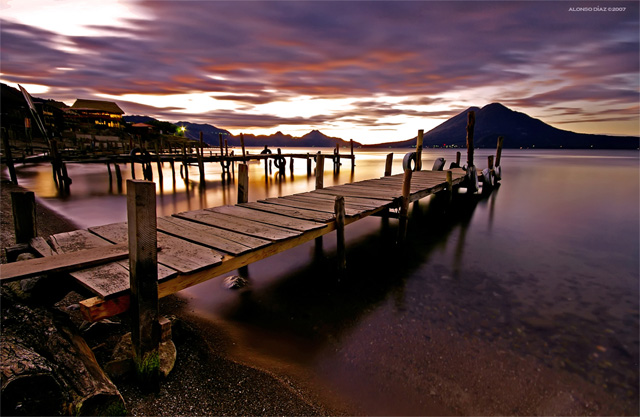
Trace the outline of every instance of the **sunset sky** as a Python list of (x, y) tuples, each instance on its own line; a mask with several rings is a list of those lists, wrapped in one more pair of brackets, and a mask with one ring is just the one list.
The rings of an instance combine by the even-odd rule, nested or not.
[(369, 143), (409, 139), (420, 129), (429, 130), (468, 107), (498, 102), (560, 128), (587, 133), (639, 135), (639, 103), (640, 51), (639, 2), (616, 1), (356, 1), (234, 1), (0, 0), (1, 34), (0, 81), (16, 87), (19, 82), (34, 96), (56, 99), (71, 105), (78, 98), (116, 101), (127, 115), (144, 114), (163, 120), (207, 123), (238, 133), (271, 134), (278, 130), (298, 137), (315, 128), (328, 135)]

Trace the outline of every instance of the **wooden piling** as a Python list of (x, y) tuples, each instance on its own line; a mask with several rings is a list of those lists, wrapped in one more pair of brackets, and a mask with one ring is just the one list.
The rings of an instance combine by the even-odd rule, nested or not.
[(108, 171), (108, 176), (110, 185), (112, 181), (112, 172), (110, 167), (110, 163), (108, 161), (106, 164)]
[(324, 166), (324, 155), (322, 155), (319, 151), (316, 157), (316, 189), (321, 189), (323, 188)]
[(453, 178), (452, 173), (449, 169), (449, 171), (446, 171), (447, 192), (449, 198), (449, 202), (451, 202), (453, 195)]
[(310, 155), (311, 154), (307, 153), (306, 161), (307, 167), (307, 176), (311, 176), (311, 160)]
[(352, 170), (355, 166), (355, 162), (354, 147), (354, 143), (353, 139), (350, 139), (350, 150), (351, 160), (351, 164)]
[(224, 155), (224, 153), (223, 140), (222, 135), (223, 134), (219, 133), (219, 141), (220, 153), (221, 159)]
[(242, 152), (243, 162), (246, 162), (246, 153), (244, 139), (243, 133), (240, 134), (240, 139)]
[(174, 158), (171, 158), (170, 161), (169, 161), (172, 173), (172, 181), (175, 185), (176, 179), (175, 166), (175, 162)]
[(116, 180), (118, 184), (121, 184), (122, 180), (122, 176), (120, 168), (118, 164), (114, 163), (115, 174), (116, 176)]
[(402, 186), (402, 193), (400, 210), (399, 217), (398, 243), (402, 244), (406, 239), (408, 220), (408, 212), (410, 197), (410, 192), (412, 173), (413, 171), (410, 169), (405, 169), (404, 174)]
[(393, 153), (389, 153), (386, 157), (385, 167), (384, 176), (390, 176), (392, 172), (392, 167)]
[(501, 155), (503, 144), (504, 139), (501, 135), (500, 137), (498, 137), (497, 151), (496, 152), (495, 165), (496, 167), (500, 166)]
[(344, 230), (345, 226), (345, 203), (344, 196), (336, 196), (335, 200), (334, 209), (336, 225), (337, 247), (337, 254), (338, 270), (346, 270), (346, 255), (345, 234)]
[(248, 179), (248, 165), (244, 163), (238, 164), (238, 183), (237, 204), (248, 203), (248, 188), (249, 184)]
[(11, 183), (18, 185), (18, 182), (11, 151), (10, 144), (5, 128), (2, 128), (2, 139), (6, 161), (10, 176)]
[(16, 244), (29, 243), (33, 238), (37, 236), (35, 194), (30, 191), (18, 191), (16, 192), (11, 192), (12, 209), (14, 220), (14, 227)]
[(292, 157), (294, 156), (290, 157), (290, 173), (293, 177), (294, 171), (294, 157)]
[(456, 153), (456, 163), (457, 167), (460, 167), (461, 157), (461, 153), (462, 152), (458, 151)]
[(201, 130), (199, 133), (199, 149), (197, 153), (197, 157), (200, 179), (200, 183), (203, 184), (205, 183), (205, 174), (203, 158), (204, 154), (204, 146), (203, 133)]
[(417, 138), (416, 149), (416, 171), (420, 171), (422, 167), (422, 158), (423, 142), (423, 138), (424, 132), (421, 128), (418, 132)]
[(466, 139), (467, 155), (467, 166), (469, 167), (474, 166), (474, 144), (473, 142), (474, 138), (475, 116), (475, 112), (470, 110), (468, 114), (467, 133)]
[(151, 182), (145, 181), (127, 180), (127, 207), (130, 277), (130, 302), (132, 339), (135, 369), (138, 380), (144, 390), (159, 391), (159, 355), (158, 351), (160, 339), (159, 311), (158, 302), (158, 279), (155, 184)]

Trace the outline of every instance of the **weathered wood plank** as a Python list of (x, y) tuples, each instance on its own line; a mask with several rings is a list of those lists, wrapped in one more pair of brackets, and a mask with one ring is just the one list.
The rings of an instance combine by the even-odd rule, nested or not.
[[(298, 199), (290, 199), (286, 197), (273, 198), (275, 199), (260, 200), (260, 202), (265, 202), (265, 203), (281, 205), (290, 207), (321, 211), (330, 213), (334, 212), (334, 203), (317, 202), (313, 201), (309, 202), (302, 201)], [(362, 209), (358, 210), (350, 209), (346, 211), (347, 217), (351, 217), (359, 215), (366, 210)]]
[(115, 260), (126, 258), (128, 255), (128, 249), (127, 245), (110, 245), (107, 247), (98, 247), (65, 254), (55, 255), (47, 257), (30, 259), (23, 261), (4, 264), (0, 270), (0, 277), (3, 283), (12, 281), (44, 274), (76, 271), (96, 265), (109, 263)]
[[(362, 197), (349, 197), (345, 197), (345, 202), (348, 204), (355, 204), (363, 206), (372, 207), (380, 207), (385, 206), (389, 204), (389, 200), (380, 200), (372, 198)], [(333, 201), (335, 201), (335, 196), (314, 191), (306, 193), (295, 194), (292, 196), (306, 196), (314, 198), (318, 198)]]
[(313, 221), (324, 222), (331, 221), (335, 216), (331, 213), (327, 213), (310, 210), (296, 209), (291, 207), (281, 206), (271, 204), (256, 202), (251, 202), (239, 205), (239, 206), (271, 213), (280, 214), (300, 219)]
[(270, 213), (239, 206), (222, 206), (206, 209), (211, 211), (243, 218), (267, 224), (291, 229), (301, 231), (313, 230), (316, 229), (326, 227), (326, 224), (322, 223), (294, 218), (278, 214)]
[(51, 256), (57, 254), (53, 249), (46, 241), (43, 237), (36, 237), (30, 240), (30, 245), (37, 253), (43, 257)]
[[(188, 219), (180, 218), (173, 215), (170, 217), (166, 217), (166, 220), (174, 223), (180, 226), (196, 228), (203, 231), (208, 234), (222, 238), (253, 250), (267, 245), (272, 242), (269, 240), (263, 239), (219, 228)], [(238, 248), (242, 253), (245, 250)]]
[[(219, 264), (222, 260), (224, 255), (218, 251), (174, 237), (165, 233), (158, 232), (158, 244), (162, 249), (158, 254), (158, 262), (183, 274), (191, 273), (203, 268), (213, 266)], [(122, 243), (128, 241), (127, 230), (127, 223), (124, 222), (91, 228), (92, 232), (114, 243)]]
[(174, 215), (177, 217), (194, 220), (205, 224), (209, 224), (217, 227), (248, 235), (275, 241), (287, 239), (297, 236), (302, 232), (300, 232), (256, 222), (206, 210), (198, 210), (194, 211), (184, 212)]
[[(327, 194), (315, 193), (316, 194), (309, 193), (297, 194), (284, 197), (291, 200), (294, 200), (311, 203), (319, 203), (326, 204), (327, 202), (331, 203), (335, 203), (335, 196), (331, 196)], [(374, 205), (363, 202), (362, 203), (356, 202), (352, 199), (347, 200), (345, 197), (345, 207), (348, 209), (352, 209), (361, 212), (366, 211), (377, 208), (381, 205)]]
[(358, 189), (354, 187), (355, 188), (345, 188), (341, 186), (337, 187), (332, 187), (314, 191), (320, 193), (328, 194), (336, 196), (353, 197), (358, 197), (373, 198), (382, 200), (393, 201), (398, 197), (391, 196), (387, 193), (372, 192), (372, 191)]
[(157, 219), (157, 226), (158, 230), (168, 234), (194, 243), (223, 251), (235, 255), (251, 250), (252, 248), (218, 236), (209, 232), (207, 229), (213, 229), (213, 227), (168, 216), (169, 217), (162, 217)]

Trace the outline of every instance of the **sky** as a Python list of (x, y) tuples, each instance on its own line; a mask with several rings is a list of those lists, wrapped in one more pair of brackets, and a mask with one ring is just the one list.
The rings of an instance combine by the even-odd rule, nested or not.
[(234, 133), (272, 134), (278, 131), (299, 137), (315, 128), (328, 135), (370, 144), (414, 138), (419, 128), (427, 131), (468, 108), (498, 102), (559, 128), (584, 133), (640, 135), (640, 2), (618, 1), (264, 1), (0, 0), (0, 82), (23, 85), (34, 96), (58, 100), (70, 105), (78, 98), (115, 101), (128, 115), (139, 114), (173, 122), (207, 123)]

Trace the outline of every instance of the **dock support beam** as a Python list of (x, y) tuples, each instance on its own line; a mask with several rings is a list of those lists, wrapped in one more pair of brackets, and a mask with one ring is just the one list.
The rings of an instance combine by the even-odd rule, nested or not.
[(389, 153), (386, 157), (385, 167), (384, 176), (390, 176), (392, 172), (392, 165), (393, 157), (393, 153)]
[(8, 169), (10, 175), (10, 179), (12, 183), (18, 185), (18, 182), (14, 165), (8, 135), (7, 137), (6, 129), (2, 128), (2, 140)]
[(424, 131), (421, 128), (418, 132), (417, 138), (416, 149), (416, 171), (420, 171), (422, 167), (422, 155)]
[(238, 165), (238, 188), (237, 203), (240, 204), (249, 202), (248, 201), (248, 165), (243, 163)]
[(36, 213), (35, 196), (33, 192), (29, 191), (26, 192), (18, 191), (16, 192), (11, 192), (12, 209), (14, 220), (14, 226), (16, 242), (17, 244), (24, 243), (29, 243), (31, 239), (37, 236), (36, 219)]
[(128, 229), (130, 276), (130, 306), (132, 325), (132, 339), (135, 367), (137, 376), (142, 389), (152, 391), (159, 391), (159, 359), (160, 327), (159, 323), (157, 255), (156, 208), (155, 186), (153, 182), (145, 181), (127, 180), (127, 207)]
[(344, 196), (336, 196), (334, 208), (336, 223), (337, 245), (337, 253), (338, 269), (342, 271), (346, 269), (346, 255), (345, 234), (344, 230), (345, 226), (345, 203)]
[(410, 196), (411, 180), (413, 171), (410, 169), (405, 169), (404, 174), (402, 186), (402, 194), (400, 211), (399, 216), (398, 244), (403, 244), (406, 238), (407, 231), (408, 217), (408, 212)]
[(321, 189), (323, 188), (324, 166), (324, 157), (319, 151), (316, 157), (316, 189)]
[(467, 153), (467, 171), (466, 180), (468, 193), (475, 193), (478, 189), (478, 182), (477, 171), (474, 165), (474, 142), (475, 112), (471, 110), (468, 114), (467, 135), (466, 139)]

